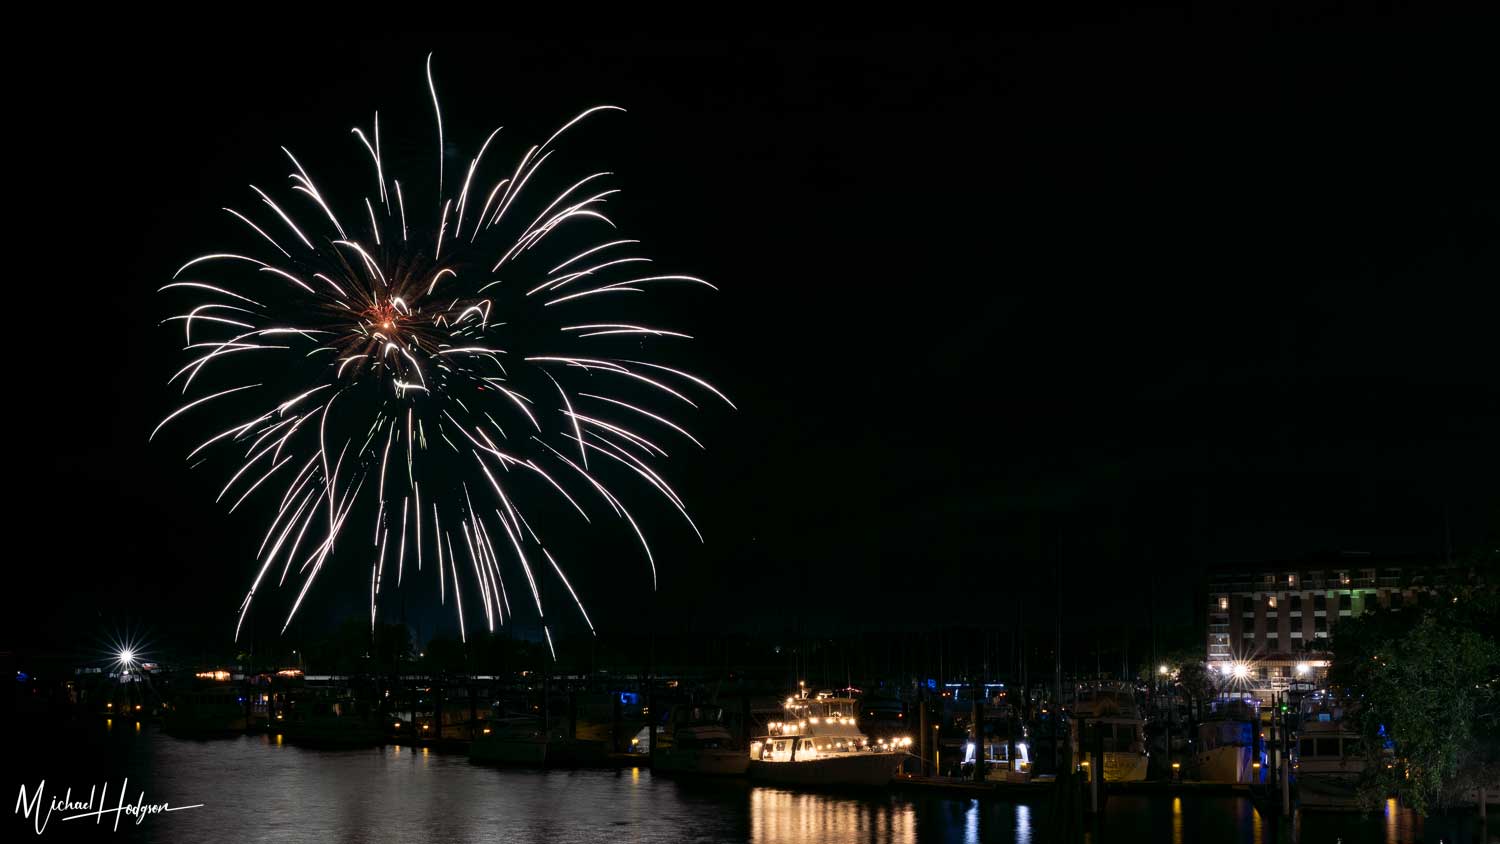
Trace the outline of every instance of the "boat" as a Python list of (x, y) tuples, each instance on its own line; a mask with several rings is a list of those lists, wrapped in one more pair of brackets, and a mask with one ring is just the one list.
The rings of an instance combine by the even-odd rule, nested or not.
[(1029, 782), (1031, 775), (1031, 767), (1028, 744), (1024, 739), (1019, 741), (999, 741), (999, 730), (987, 731), (981, 746), (977, 749), (973, 741), (965, 741), (963, 758), (960, 768), (960, 776), (967, 781), (973, 778), (973, 768), (982, 750), (984, 780), (988, 782)]
[(386, 737), (385, 724), (378, 720), (367, 704), (350, 697), (294, 696), (289, 699), (285, 712), (279, 714), (274, 728), (290, 742), (325, 746), (372, 746), (384, 743)]
[(664, 742), (657, 750), (652, 762), (653, 771), (666, 773), (717, 776), (743, 776), (747, 771), (750, 761), (745, 749), (734, 737), (725, 723), (723, 708), (715, 706), (692, 705), (674, 708), (671, 727)]
[(1138, 782), (1147, 779), (1149, 761), (1144, 738), (1145, 721), (1137, 713), (1133, 689), (1121, 686), (1079, 690), (1073, 709), (1075, 723), (1085, 725), (1086, 735), (1079, 749), (1086, 761), (1093, 753), (1095, 740), (1102, 742), (1105, 782)]
[(1197, 761), (1200, 781), (1232, 784), (1253, 782), (1255, 777), (1254, 761), (1264, 761), (1257, 758), (1255, 734), (1260, 722), (1257, 701), (1227, 698), (1212, 702), (1210, 716), (1199, 726)]
[(548, 742), (546, 732), (536, 716), (499, 717), (488, 720), (470, 744), (469, 757), (471, 761), (480, 763), (542, 766), (546, 764), (548, 757)]
[[(1141, 718), (1121, 717), (1092, 718), (1088, 723), (1088, 729), (1102, 732), (1104, 782), (1139, 782), (1145, 780), (1148, 772), (1149, 757), (1146, 753), (1143, 734), (1144, 722)], [(1087, 761), (1091, 745), (1085, 743), (1083, 752)]]
[(1294, 762), (1294, 775), (1297, 786), (1299, 804), (1305, 809), (1359, 810), (1356, 788), (1366, 763), (1362, 737), (1346, 725), (1343, 706), (1324, 694), (1304, 700), (1302, 709)]
[(749, 750), (748, 773), (753, 780), (775, 783), (830, 787), (849, 786), (879, 786), (888, 784), (907, 754), (910, 738), (873, 738), (865, 735), (858, 726), (859, 702), (852, 697), (836, 697), (830, 692), (819, 692), (815, 697), (795, 696), (786, 699), (781, 720), (769, 722), (767, 734), (752, 741)]
[(186, 689), (172, 696), (163, 709), (163, 731), (175, 735), (199, 736), (241, 733), (246, 731), (248, 724), (243, 696), (237, 688), (225, 685), (211, 685)]

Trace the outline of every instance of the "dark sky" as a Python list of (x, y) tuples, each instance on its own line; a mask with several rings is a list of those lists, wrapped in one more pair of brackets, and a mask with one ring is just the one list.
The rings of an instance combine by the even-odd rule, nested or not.
[[(148, 445), (145, 436), (174, 402), (164, 383), (175, 361), (156, 290), (186, 258), (218, 248), (229, 228), (219, 207), (251, 204), (246, 183), (282, 185), (281, 143), (305, 152), (316, 177), (363, 176), (368, 162), (347, 131), (381, 108), (386, 135), (418, 161), (432, 152), (422, 60), (432, 49), (455, 170), (499, 122), (510, 159), (587, 105), (616, 102), (630, 111), (589, 125), (568, 141), (579, 165), (613, 170), (625, 194), (610, 207), (625, 233), (644, 239), (660, 265), (713, 279), (721, 293), (684, 298), (679, 315), (698, 337), (689, 360), (737, 401), (739, 412), (705, 411), (693, 426), (710, 448), (666, 464), (708, 539), (702, 546), (642, 490), (632, 496), (660, 554), (666, 624), (704, 629), (794, 624), (796, 592), (814, 595), (800, 621), (813, 626), (948, 623), (961, 605), (1003, 606), (1067, 573), (1070, 625), (1137, 620), (1152, 570), (1185, 620), (1194, 579), (1210, 563), (1296, 558), (1327, 550), (1441, 554), (1446, 522), (1456, 548), (1495, 540), (1500, 507), (1496, 317), (1500, 312), (1500, 224), (1494, 51), (1482, 26), (1370, 21), (1202, 21), (1145, 13), (1077, 26), (879, 36), (417, 35), (365, 41), (316, 38), (316, 49), (231, 40), (68, 42), (31, 69), (28, 95), (13, 107), (11, 168), (40, 202), (35, 220), (10, 223), (20, 258), (10, 306), (25, 339), (11, 348), (13, 542), (21, 643), (68, 641), (125, 620), (176, 635), (228, 636), (264, 521), (213, 505), (220, 469), (186, 470), (178, 443)], [(648, 605), (639, 558), (607, 532), (574, 549), (581, 588), (602, 625), (626, 626)], [(362, 610), (360, 558), (314, 610), (320, 619)], [(407, 608), (430, 634), (437, 617)]]

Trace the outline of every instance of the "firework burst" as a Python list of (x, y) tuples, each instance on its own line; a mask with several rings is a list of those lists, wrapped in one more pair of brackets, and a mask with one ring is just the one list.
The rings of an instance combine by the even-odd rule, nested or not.
[[(690, 340), (687, 334), (642, 324), (618, 303), (670, 287), (714, 287), (699, 277), (651, 271), (635, 240), (619, 238), (603, 206), (619, 191), (603, 186), (608, 173), (593, 173), (538, 201), (529, 192), (564, 133), (589, 116), (622, 109), (603, 105), (585, 110), (507, 167), (486, 159), (501, 130), (490, 133), (458, 180), (444, 173), (442, 117), (429, 55), (426, 75), (437, 130), (439, 159), (425, 178), (404, 183), (386, 170), (378, 112), (369, 132), (355, 127), (352, 141), (371, 164), (370, 193), (351, 204), (328, 198), (288, 148), (290, 196), (279, 199), (252, 184), (253, 210), (224, 209), (256, 248), (210, 253), (188, 260), (161, 289), (182, 308), (163, 323), (181, 329), (185, 362), (168, 380), (186, 398), (150, 434), (180, 419), (235, 419), (190, 448), (190, 463), (217, 453), (234, 464), (217, 497), (233, 511), (258, 491), (275, 505), (236, 624), (236, 638), (259, 591), (291, 582), (296, 592), (281, 628), (284, 632), (336, 550), (368, 560), (371, 626), (382, 592), (414, 576), (435, 577), (439, 602), (453, 605), (462, 637), (479, 616), (490, 631), (513, 618), (513, 606), (533, 606), (550, 643), (540, 582), (555, 576), (593, 630), (578, 592), (524, 514), (532, 505), (572, 511), (585, 523), (603, 515), (624, 521), (638, 542), (654, 590), (657, 568), (644, 531), (600, 468), (652, 489), (697, 532), (682, 500), (654, 465), (667, 455), (660, 438), (676, 436), (703, 447), (672, 415), (696, 409), (703, 395), (734, 405), (704, 379), (649, 358), (656, 347)], [(626, 339), (636, 342), (628, 358), (609, 351)]]

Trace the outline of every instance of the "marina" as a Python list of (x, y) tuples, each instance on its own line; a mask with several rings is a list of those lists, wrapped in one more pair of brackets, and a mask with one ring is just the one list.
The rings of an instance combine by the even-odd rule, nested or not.
[[(1422, 821), (1393, 799), (1370, 811), (1356, 800), (1358, 736), (1344, 728), (1345, 706), (1321, 689), (1300, 694), (1297, 717), (1242, 694), (1210, 700), (1203, 721), (1156, 718), (1158, 686), (1109, 681), (1071, 683), (1060, 702), (1045, 685), (1013, 691), (1003, 681), (957, 684), (945, 694), (924, 688), (813, 690), (805, 684), (777, 701), (769, 687), (731, 686), (679, 676), (497, 675), (309, 675), (296, 668), (248, 672), (231, 667), (176, 671), (155, 665), (108, 674), (79, 674), (71, 714), (61, 713), (69, 740), (104, 740), (126, 752), (115, 763), (137, 766), (137, 756), (289, 754), (301, 764), (374, 765), (382, 772), (401, 759), (440, 778), (475, 769), (527, 784), (566, 782), (613, 789), (628, 776), (633, 801), (663, 790), (747, 806), (742, 833), (755, 841), (761, 827), (783, 828), (782, 807), (816, 805), (886, 815), (891, 829), (876, 840), (927, 840), (899, 824), (926, 811), (957, 812), (969, 819), (951, 833), (968, 842), (974, 823), (1004, 826), (1019, 842), (1053, 829), (1077, 831), (1091, 841), (1159, 840), (1116, 837), (1122, 811), (1175, 818), (1178, 840), (1197, 840), (1188, 823), (1249, 827), (1243, 841), (1268, 841), (1304, 829), (1353, 830), (1347, 841), (1399, 841)], [(1196, 737), (1175, 745), (1169, 763), (1150, 765), (1149, 735), (1169, 732)], [(1461, 811), (1435, 821), (1462, 831), (1483, 817)], [(1391, 820), (1377, 836), (1372, 817)]]
[[(589, 844), (600, 840), (789, 843), (1018, 842), (1036, 844), (1056, 840), (1056, 809), (1041, 785), (996, 800), (906, 784), (885, 791), (810, 790), (758, 784), (743, 777), (682, 778), (639, 767), (611, 769), (550, 769), (472, 764), (464, 754), (395, 743), (356, 749), (301, 746), (267, 733), (205, 740), (171, 737), (152, 725), (117, 724), (65, 732), (34, 753), (33, 777), (59, 783), (128, 779), (132, 787), (174, 804), (208, 803), (205, 809), (174, 814), (168, 826), (160, 821), (120, 829), (116, 841), (326, 841), (336, 826), (344, 836), (374, 844), (418, 840), (476, 842), (532, 835), (563, 844)], [(1205, 792), (1186, 786), (1169, 791), (1120, 793), (1083, 831), (1083, 841), (1158, 844), (1220, 840), (1266, 844), (1277, 840), (1275, 826), (1246, 795)], [(1392, 843), (1423, 840), (1478, 841), (1473, 817), (1423, 819), (1393, 805), (1369, 816), (1300, 812), (1293, 822), (1301, 840)], [(81, 769), (74, 760), (83, 747), (93, 748), (90, 762)]]

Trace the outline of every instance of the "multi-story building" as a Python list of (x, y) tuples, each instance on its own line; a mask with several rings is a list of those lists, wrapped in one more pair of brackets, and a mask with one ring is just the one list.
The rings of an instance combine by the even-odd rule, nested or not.
[(1368, 554), (1345, 552), (1300, 562), (1224, 566), (1209, 573), (1206, 594), (1206, 658), (1210, 669), (1223, 674), (1235, 686), (1268, 700), (1272, 692), (1286, 689), (1292, 681), (1323, 683), (1330, 660), (1329, 637), (1340, 621), (1379, 607), (1401, 607), (1418, 603), (1437, 586), (1467, 580), (1468, 572), (1420, 558), (1375, 558)]

